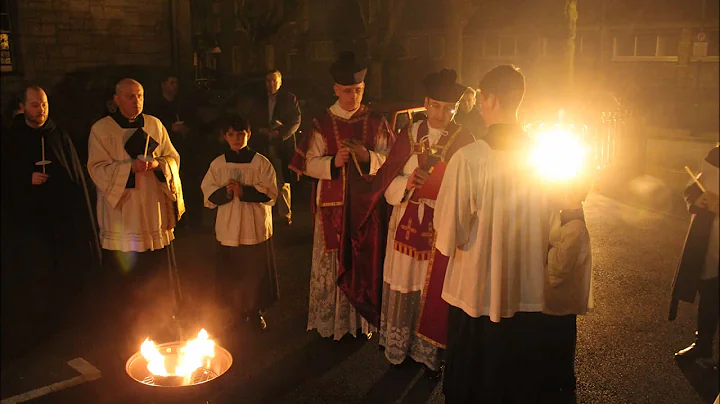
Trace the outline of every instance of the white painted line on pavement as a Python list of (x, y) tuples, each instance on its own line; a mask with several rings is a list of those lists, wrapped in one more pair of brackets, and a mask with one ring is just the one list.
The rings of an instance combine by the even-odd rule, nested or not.
[(101, 372), (87, 361), (82, 358), (75, 358), (66, 363), (82, 375), (46, 386), (2, 400), (0, 404), (12, 404), (25, 402), (51, 393), (59, 391), (82, 384), (86, 382), (95, 380), (101, 378)]

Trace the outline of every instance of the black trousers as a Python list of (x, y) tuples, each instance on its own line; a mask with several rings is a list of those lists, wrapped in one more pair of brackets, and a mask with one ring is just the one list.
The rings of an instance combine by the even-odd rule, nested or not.
[(556, 316), (550, 315), (543, 315), (542, 350), (541, 365), (544, 370), (540, 376), (543, 380), (540, 391), (553, 393), (561, 390), (569, 392), (574, 391), (576, 386), (575, 367), (575, 358), (577, 335), (577, 315)]
[(719, 303), (719, 277), (709, 279), (700, 281), (698, 288), (699, 297), (698, 312), (697, 341), (698, 348), (712, 352), (712, 342), (717, 329), (720, 314)]
[(538, 388), (541, 357), (541, 340), (538, 336), (543, 332), (543, 313), (516, 313), (512, 318), (504, 318), (498, 323), (491, 322), (489, 317), (472, 318), (459, 308), (451, 306), (448, 321), (448, 342), (443, 390), (447, 403), (538, 403)]
[(222, 246), (218, 244), (216, 274), (216, 297), (218, 306), (225, 310), (229, 317), (244, 317), (268, 308), (278, 299), (278, 287), (276, 270), (274, 263), (272, 238), (255, 245), (242, 245), (235, 247)]

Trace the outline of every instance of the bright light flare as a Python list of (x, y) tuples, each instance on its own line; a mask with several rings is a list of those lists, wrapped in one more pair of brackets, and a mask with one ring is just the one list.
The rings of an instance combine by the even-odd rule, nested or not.
[(586, 153), (586, 147), (580, 138), (568, 128), (564, 128), (559, 125), (548, 127), (539, 124), (539, 127), (530, 129), (534, 144), (530, 155), (531, 165), (544, 177), (550, 180), (557, 181), (568, 180), (577, 177), (581, 172), (585, 163)]
[[(153, 341), (146, 339), (141, 346), (141, 353), (148, 362), (147, 368), (153, 375), (160, 376), (170, 376), (189, 377), (199, 368), (203, 366), (207, 366), (206, 362), (212, 359), (215, 355), (215, 342), (210, 339), (206, 330), (202, 329), (198, 334), (197, 338), (187, 342), (185, 346), (179, 349), (176, 357), (172, 358), (162, 354), (157, 348)], [(173, 362), (176, 365), (173, 371), (168, 371), (168, 366), (172, 368)]]

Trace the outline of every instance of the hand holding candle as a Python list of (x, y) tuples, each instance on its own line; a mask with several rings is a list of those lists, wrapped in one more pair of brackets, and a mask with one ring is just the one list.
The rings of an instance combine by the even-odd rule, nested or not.
[(42, 160), (35, 163), (37, 165), (43, 166), (42, 167), (42, 174), (46, 174), (46, 165), (51, 163), (51, 161), (45, 159), (45, 152), (44, 137), (45, 136), (41, 137), (41, 154)]

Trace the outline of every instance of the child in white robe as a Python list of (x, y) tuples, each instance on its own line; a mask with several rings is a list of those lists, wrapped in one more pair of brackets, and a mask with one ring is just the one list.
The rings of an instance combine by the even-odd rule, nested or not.
[(543, 389), (552, 394), (563, 393), (571, 396), (576, 391), (576, 379), (574, 366), (577, 336), (577, 315), (583, 315), (592, 310), (593, 305), (592, 288), (592, 259), (589, 233), (586, 226), (583, 203), (590, 189), (578, 184), (568, 194), (561, 210), (552, 216), (550, 229), (547, 274), (545, 290), (545, 306), (543, 312), (545, 316), (542, 348), (543, 352), (543, 363), (545, 367)]
[(220, 129), (231, 149), (213, 160), (201, 184), (205, 206), (217, 210), (215, 229), (216, 238), (219, 243), (216, 270), (217, 298), (229, 314), (228, 324), (233, 324), (238, 320), (242, 320), (261, 330), (267, 327), (263, 312), (278, 298), (277, 278), (271, 237), (273, 230), (271, 210), (278, 195), (275, 171), (268, 159), (246, 146), (251, 135), (249, 123), (238, 115), (233, 114), (220, 119)]

